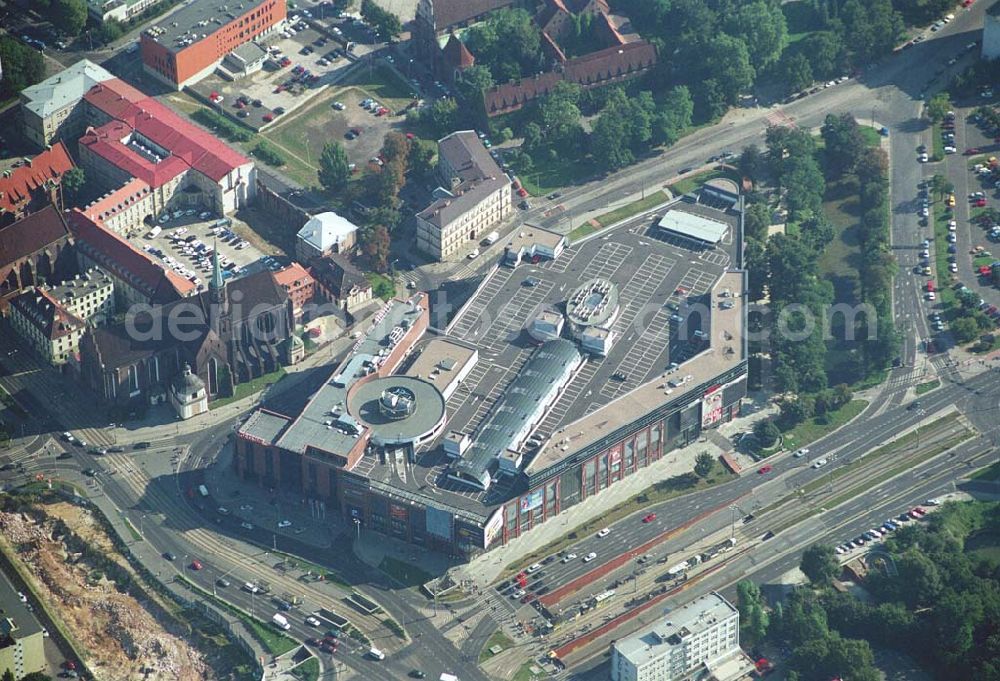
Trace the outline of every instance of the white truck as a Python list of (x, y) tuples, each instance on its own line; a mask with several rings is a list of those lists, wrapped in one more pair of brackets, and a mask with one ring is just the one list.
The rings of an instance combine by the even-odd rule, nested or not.
[(370, 657), (376, 660), (380, 660), (380, 661), (385, 659), (385, 653), (376, 647), (371, 647), (368, 653)]
[(499, 240), (500, 236), (498, 231), (492, 231), (487, 234), (482, 243), (486, 246), (489, 246), (495, 243)]
[(291, 626), (286, 617), (279, 613), (275, 613), (272, 617), (272, 624), (285, 631), (289, 630)]

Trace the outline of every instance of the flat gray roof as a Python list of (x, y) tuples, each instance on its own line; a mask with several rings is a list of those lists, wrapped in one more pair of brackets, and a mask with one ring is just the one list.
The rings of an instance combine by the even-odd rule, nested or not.
[[(683, 606), (672, 611), (653, 625), (631, 636), (617, 640), (614, 645), (619, 655), (629, 660), (633, 665), (640, 667), (664, 655), (667, 650), (682, 643), (682, 639), (701, 633), (730, 618), (738, 619), (738, 610), (719, 594), (713, 592), (699, 597)], [(730, 650), (720, 650), (720, 656), (726, 654)]]
[(713, 244), (720, 243), (730, 227), (725, 223), (684, 211), (675, 209), (667, 212), (658, 222), (659, 228), (686, 238)]
[[(214, 33), (234, 19), (264, 4), (268, 0), (191, 0), (182, 8), (152, 24), (144, 33), (146, 35), (175, 53), (187, 47), (179, 42), (187, 37), (194, 38), (196, 42)], [(151, 32), (151, 28), (159, 28), (162, 32)]]
[(371, 325), (358, 341), (346, 362), (335, 367), (329, 377), (310, 399), (301, 413), (292, 422), (281, 425), (282, 418), (276, 415), (262, 416), (260, 410), (239, 429), (242, 435), (303, 454), (309, 446), (332, 453), (346, 455), (354, 445), (360, 435), (356, 428), (366, 426), (353, 420), (348, 410), (347, 392), (358, 379), (368, 375), (372, 369), (399, 341), (420, 315), (419, 306), (410, 301), (392, 300), (386, 307), (383, 318)]
[(0, 618), (10, 618), (18, 629), (14, 633), (14, 638), (23, 638), (41, 632), (42, 628), (35, 616), (25, 606), (21, 601), (14, 586), (4, 574), (0, 573), (0, 612)]
[[(374, 443), (382, 446), (413, 442), (426, 436), (441, 422), (445, 415), (445, 401), (440, 391), (431, 383), (411, 376), (392, 375), (371, 380), (357, 388), (350, 394), (349, 412), (372, 430)], [(394, 420), (386, 416), (380, 411), (379, 402), (385, 390), (402, 389), (413, 397), (414, 408), (409, 416)]]
[(571, 293), (566, 304), (568, 317), (571, 322), (579, 326), (599, 326), (606, 323), (612, 316), (618, 312), (619, 300), (618, 287), (613, 283), (603, 279), (593, 279), (586, 282)]

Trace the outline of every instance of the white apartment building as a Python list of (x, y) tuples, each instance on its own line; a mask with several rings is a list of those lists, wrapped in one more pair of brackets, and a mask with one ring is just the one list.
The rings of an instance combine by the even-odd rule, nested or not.
[(443, 184), (436, 192), (438, 198), (417, 215), (417, 248), (439, 260), (445, 259), (457, 252), (468, 243), (481, 239), (497, 225), (509, 217), (512, 211), (512, 189), (510, 181), (491, 156), (473, 130), (452, 133), (439, 141), (438, 173)]
[(612, 647), (611, 664), (611, 681), (686, 681), (710, 674), (717, 679), (740, 678), (745, 671), (747, 661), (739, 646), (739, 615), (737, 609), (719, 594), (709, 593), (670, 613), (660, 622), (631, 636), (616, 641)]
[(10, 319), (12, 327), (32, 348), (38, 356), (53, 364), (61, 364), (78, 351), (80, 339), (89, 324), (99, 325), (105, 323), (115, 314), (114, 278), (97, 268), (92, 268), (55, 287), (40, 286), (27, 289), (10, 302)]
[(49, 293), (71, 314), (86, 322), (96, 325), (103, 325), (115, 314), (114, 280), (108, 273), (94, 266), (82, 273), (54, 287), (48, 289)]

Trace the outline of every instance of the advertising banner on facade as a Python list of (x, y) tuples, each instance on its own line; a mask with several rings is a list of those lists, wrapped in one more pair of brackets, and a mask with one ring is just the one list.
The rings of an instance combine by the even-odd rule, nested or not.
[(704, 396), (702, 400), (702, 429), (707, 428), (721, 421), (723, 410), (723, 391), (719, 389), (715, 389)]
[(426, 531), (430, 534), (443, 539), (452, 540), (452, 528), (453, 518), (452, 513), (428, 506), (425, 513), (426, 521)]
[(406, 521), (408, 517), (408, 509), (404, 506), (399, 506), (395, 504), (390, 504), (389, 511), (390, 516), (395, 519), (399, 520)]
[(488, 549), (497, 538), (501, 535), (503, 526), (504, 516), (504, 507), (500, 506), (494, 513), (488, 521), (484, 529), (484, 548)]
[(544, 488), (540, 488), (533, 491), (520, 499), (520, 510), (523, 512), (529, 511), (541, 506), (544, 500)]

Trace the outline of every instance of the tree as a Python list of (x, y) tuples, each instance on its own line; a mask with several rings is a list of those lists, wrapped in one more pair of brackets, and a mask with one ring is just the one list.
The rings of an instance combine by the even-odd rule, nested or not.
[(464, 100), (468, 103), (481, 106), (483, 92), (494, 86), (494, 80), (488, 68), (480, 64), (476, 64), (461, 71), (456, 83), (456, 87)]
[(812, 35), (808, 43), (808, 50), (806, 54), (810, 63), (813, 76), (821, 80), (828, 79), (841, 75), (845, 71), (846, 61), (846, 49), (840, 35), (832, 31), (821, 31)]
[(390, 249), (390, 237), (387, 228), (381, 224), (373, 227), (363, 227), (359, 232), (359, 241), (365, 255), (370, 259), (373, 269), (378, 272), (383, 273), (388, 270), (388, 260)]
[(476, 59), (476, 63), (487, 68), (496, 82), (505, 82), (537, 73), (543, 68), (544, 62), (540, 34), (531, 14), (521, 8), (511, 9), (507, 8), (496, 11), (488, 15), (485, 21), (475, 24), (466, 31), (464, 41), (466, 46)]
[(958, 342), (963, 343), (967, 343), (978, 337), (980, 330), (979, 325), (975, 318), (966, 316), (956, 319), (951, 322), (951, 330)]
[(682, 132), (691, 125), (694, 111), (694, 104), (689, 90), (686, 86), (680, 85), (672, 88), (663, 98), (652, 120), (652, 140), (655, 145), (670, 145), (676, 142)]
[(580, 89), (578, 85), (560, 81), (556, 85), (550, 94), (542, 100), (539, 106), (540, 121), (544, 139), (551, 147), (564, 151), (569, 151), (579, 144), (582, 137), (581, 118), (581, 113), (577, 104), (579, 97)]
[(771, 224), (771, 208), (765, 203), (755, 203), (748, 206), (746, 209), (744, 221), (744, 229), (746, 237), (752, 239), (763, 242), (767, 237), (767, 231)]
[(781, 434), (779, 429), (772, 419), (763, 419), (755, 424), (753, 430), (754, 435), (763, 448), (768, 448), (774, 445), (777, 441)]
[(715, 464), (714, 458), (707, 452), (702, 452), (697, 455), (695, 462), (694, 471), (697, 476), (701, 478), (706, 478), (711, 472)]
[(829, 177), (836, 178), (853, 169), (865, 145), (856, 121), (850, 113), (845, 113), (840, 115), (828, 114), (821, 129), (825, 147), (826, 170)]
[(777, 71), (778, 75), (778, 80), (784, 87), (786, 93), (790, 94), (803, 90), (811, 84), (814, 79), (812, 67), (807, 57), (801, 53), (787, 54), (779, 63)]
[(891, 0), (846, 0), (840, 9), (839, 17), (842, 28), (841, 36), (853, 55), (855, 63), (863, 63), (877, 59), (892, 52), (903, 29), (902, 17), (893, 9)]
[(744, 148), (737, 163), (737, 166), (741, 173), (754, 181), (761, 179), (762, 172), (764, 168), (764, 159), (759, 149), (756, 144), (750, 144)]
[(63, 195), (64, 206), (68, 208), (76, 205), (86, 181), (84, 170), (79, 167), (73, 167), (64, 173), (61, 180)]
[(697, 43), (688, 48), (692, 51), (687, 56), (687, 63), (705, 80), (711, 79), (715, 81), (726, 104), (735, 104), (739, 95), (751, 88), (755, 75), (754, 68), (751, 64), (747, 44), (741, 39), (722, 33)]
[(590, 139), (592, 156), (598, 161), (605, 170), (612, 171), (625, 167), (634, 161), (634, 157), (628, 145), (628, 133), (626, 123), (617, 111), (605, 109), (594, 124)]
[(926, 103), (924, 113), (932, 123), (936, 124), (941, 122), (952, 108), (952, 104), (946, 91), (933, 95)]
[(20, 681), (52, 681), (52, 678), (48, 675), (41, 672), (32, 672), (22, 677), (21, 677)]
[(825, 585), (839, 573), (839, 565), (833, 548), (827, 545), (819, 544), (813, 544), (804, 551), (800, 565), (802, 571), (815, 585)]
[(432, 163), (435, 151), (430, 146), (419, 144), (412, 144), (408, 158), (409, 170), (411, 174), (421, 179), (428, 179), (435, 168)]
[(332, 141), (325, 144), (319, 160), (318, 178), (321, 184), (327, 191), (335, 194), (340, 192), (347, 186), (351, 175), (347, 153), (338, 141)]
[(933, 192), (940, 198), (954, 191), (954, 185), (944, 175), (936, 174), (931, 178), (931, 187)]
[(108, 18), (100, 23), (93, 34), (93, 39), (100, 44), (106, 45), (115, 41), (122, 37), (126, 32), (125, 27), (121, 22), (113, 18)]
[(53, 0), (50, 11), (54, 23), (58, 26), (60, 30), (70, 36), (78, 36), (86, 24), (88, 12), (85, 0)]
[(382, 8), (373, 0), (362, 0), (361, 7), (361, 17), (368, 23), (373, 26), (378, 33), (383, 39), (396, 38), (402, 32), (402, 26), (399, 18), (394, 14)]
[(6, 98), (14, 96), (26, 87), (36, 84), (45, 78), (45, 68), (42, 54), (10, 36), (0, 36), (0, 60), (3, 70), (3, 77), (0, 81), (0, 92)]
[(778, 60), (788, 41), (787, 25), (780, 4), (763, 0), (754, 0), (738, 7), (725, 24), (727, 34), (742, 39), (749, 51), (750, 63), (758, 72)]
[(3, 671), (2, 677), (0, 677), (0, 681), (16, 681), (15, 677), (12, 670), (9, 667)]

